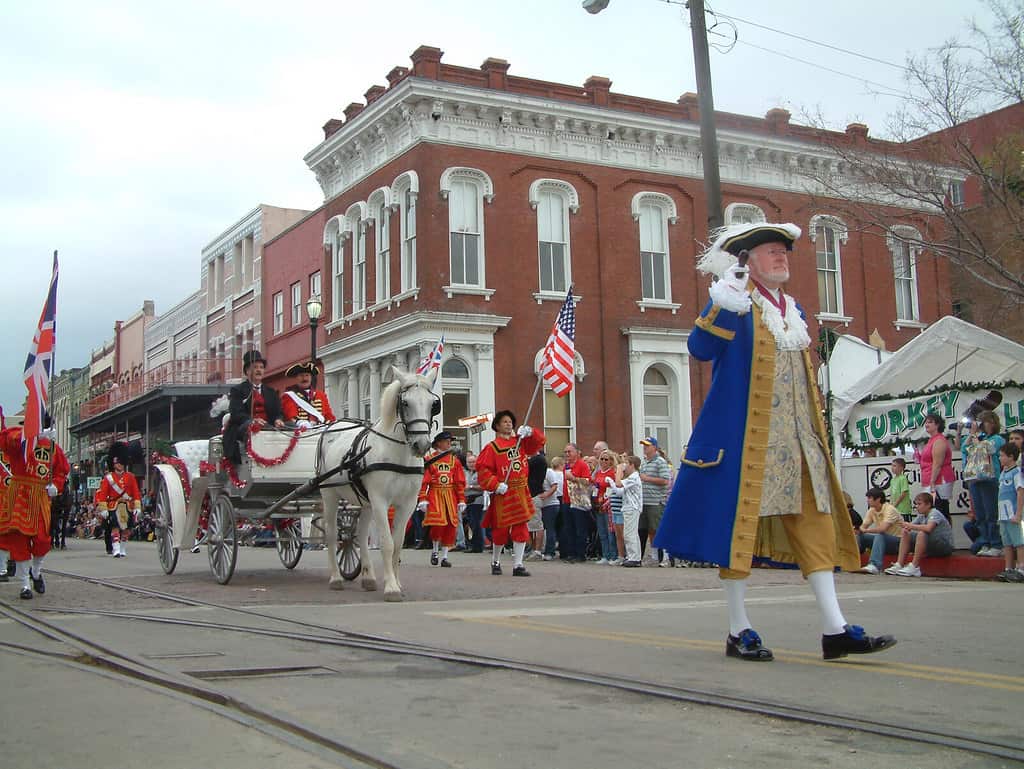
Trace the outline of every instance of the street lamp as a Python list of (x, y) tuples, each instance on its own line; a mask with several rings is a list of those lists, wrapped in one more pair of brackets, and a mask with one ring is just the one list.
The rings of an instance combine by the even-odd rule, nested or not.
[[(710, 232), (724, 225), (719, 169), (718, 152), (711, 77), (705, 18), (704, 0), (689, 0), (685, 4), (690, 14), (700, 121), (701, 153), (707, 211), (707, 223)], [(608, 7), (610, 0), (582, 0), (582, 7), (592, 14), (596, 14)]]
[[(309, 297), (306, 304), (306, 311), (310, 326), (310, 360), (315, 366), (316, 356), (316, 333), (323, 307), (321, 299), (317, 293)], [(312, 386), (316, 387), (316, 370), (314, 369), (312, 376)]]

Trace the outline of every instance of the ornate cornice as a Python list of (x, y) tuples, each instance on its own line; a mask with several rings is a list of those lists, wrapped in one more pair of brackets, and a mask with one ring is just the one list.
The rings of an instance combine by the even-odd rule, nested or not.
[(248, 213), (204, 247), (201, 253), (204, 265), (211, 258), (223, 253), (228, 254), (235, 243), (252, 234), (255, 240), (258, 240), (261, 229), (262, 219), (262, 209), (258, 206)]

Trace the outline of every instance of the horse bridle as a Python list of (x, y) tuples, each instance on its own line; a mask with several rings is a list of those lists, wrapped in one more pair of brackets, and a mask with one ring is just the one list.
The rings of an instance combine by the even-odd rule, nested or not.
[[(416, 382), (405, 387), (400, 391), (398, 401), (398, 415), (407, 438), (411, 436), (430, 435), (436, 426), (437, 418), (441, 410), (441, 400), (436, 394), (432, 394), (431, 419), (418, 418), (414, 419), (406, 419), (406, 408), (405, 393), (416, 387), (422, 387)], [(420, 423), (424, 425), (425, 429), (411, 429)]]

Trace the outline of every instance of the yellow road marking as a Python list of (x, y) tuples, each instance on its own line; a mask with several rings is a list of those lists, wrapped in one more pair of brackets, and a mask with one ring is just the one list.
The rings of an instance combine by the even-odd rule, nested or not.
[[(622, 632), (602, 631), (509, 618), (464, 618), (468, 622), (561, 635), (620, 642), (637, 645), (676, 648), (686, 648), (722, 652), (724, 642)], [(1020, 677), (909, 663), (877, 661), (872, 659), (871, 664), (858, 665), (856, 670), (879, 673), (890, 677), (895, 675), (944, 683), (953, 683), (983, 688), (1016, 692), (1024, 692), (1024, 678)], [(823, 660), (820, 655), (808, 652), (772, 648), (776, 660), (795, 664), (836, 668), (836, 663)], [(857, 664), (854, 659), (848, 658), (846, 664)]]

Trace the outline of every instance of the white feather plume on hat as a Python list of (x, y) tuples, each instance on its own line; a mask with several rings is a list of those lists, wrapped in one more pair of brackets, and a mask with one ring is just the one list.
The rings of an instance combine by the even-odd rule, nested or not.
[(800, 237), (802, 231), (799, 227), (791, 223), (738, 223), (717, 229), (712, 234), (712, 243), (703, 254), (699, 256), (696, 265), (699, 272), (721, 278), (727, 270), (738, 262), (737, 256), (724, 248), (724, 244), (747, 233), (753, 233), (760, 230), (769, 230), (780, 231), (788, 235), (793, 242)]

